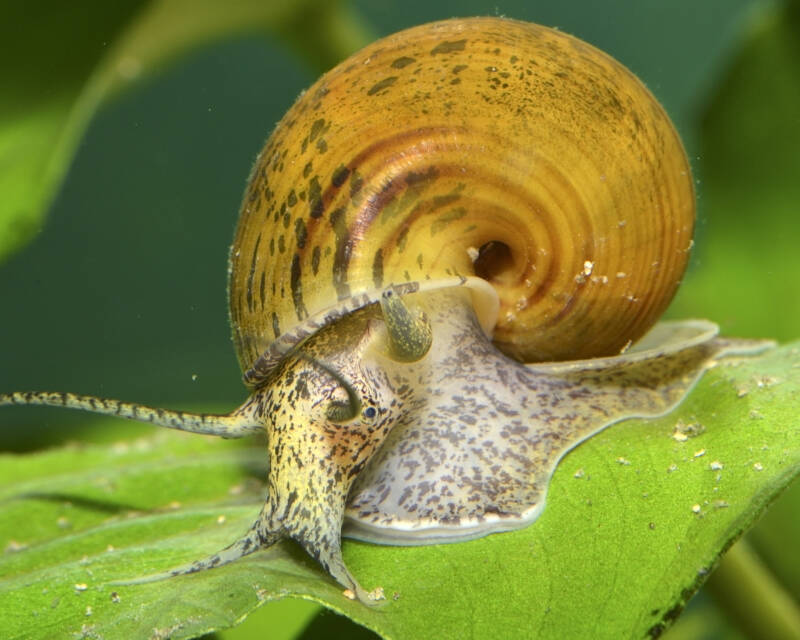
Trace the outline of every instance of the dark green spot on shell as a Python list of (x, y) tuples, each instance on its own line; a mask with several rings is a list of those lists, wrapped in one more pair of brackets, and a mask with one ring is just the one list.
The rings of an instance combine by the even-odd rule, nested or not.
[(410, 227), (407, 223), (401, 230), (397, 238), (396, 245), (397, 243), (398, 252), (402, 253), (404, 250), (406, 245), (407, 235)]
[(293, 207), (297, 202), (297, 197), (295, 192), (293, 188), (289, 194), (287, 198), (287, 202), (290, 207)]
[(397, 69), (401, 69), (416, 61), (413, 57), (404, 56), (394, 60), (391, 64), (391, 67)]
[(345, 211), (345, 207), (339, 207), (332, 212), (330, 216), (330, 222), (336, 236), (335, 251), (332, 269), (332, 277), (339, 299), (343, 299), (350, 296), (350, 288), (347, 282), (347, 272), (352, 248), (350, 242), (350, 235), (346, 225)]
[(460, 193), (461, 189), (457, 188), (450, 193), (438, 196), (434, 196), (432, 199), (432, 205), (434, 209), (442, 208), (456, 201), (461, 197)]
[(324, 154), (327, 150), (328, 148), (326, 140), (324, 138), (320, 138), (316, 143), (316, 147), (319, 153)]
[(429, 182), (435, 180), (438, 176), (438, 170), (434, 167), (430, 167), (422, 171), (417, 172), (409, 171), (405, 179), (407, 184), (410, 186), (425, 182)]
[(431, 225), (431, 236), (435, 235), (443, 230), (451, 223), (464, 217), (468, 211), (463, 207), (456, 207), (438, 217)]
[(310, 217), (315, 218), (319, 218), (323, 215), (324, 206), (322, 199), (322, 191), (318, 176), (313, 176), (309, 183), (309, 195)]
[(321, 118), (315, 121), (312, 125), (311, 130), (309, 136), (309, 141), (313, 142), (319, 134), (321, 134), (325, 128), (325, 120)]
[(368, 90), (367, 95), (371, 96), (376, 94), (392, 86), (396, 81), (398, 79), (397, 76), (390, 76), (380, 81), (375, 84)]
[(350, 171), (347, 167), (343, 165), (339, 165), (334, 171), (332, 177), (331, 182), (334, 187), (338, 188), (342, 186), (348, 178)]
[(364, 180), (362, 176), (354, 169), (350, 177), (350, 197), (351, 199), (355, 198), (363, 186)]
[(272, 314), (272, 322), (273, 332), (276, 339), (281, 335), (279, 321), (277, 313), (273, 311)]
[(303, 176), (304, 178), (308, 178), (312, 170), (312, 163), (310, 160), (305, 166), (303, 170)]
[(261, 239), (261, 233), (258, 234), (251, 259), (250, 269), (248, 274), (246, 292), (247, 307), (251, 313), (253, 310), (253, 282), (258, 260), (258, 251)]
[(303, 301), (300, 260), (300, 256), (295, 253), (292, 260), (291, 269), (291, 285), (292, 297), (298, 319), (303, 320), (308, 314)]
[(400, 214), (409, 211), (419, 200), (422, 194), (433, 181), (422, 179), (421, 181), (418, 174), (409, 174), (409, 176), (415, 176), (410, 179), (407, 175), (406, 181), (407, 187), (402, 196), (393, 198), (384, 204), (381, 213), (380, 222), (383, 224)]
[(444, 41), (438, 44), (435, 48), (430, 51), (431, 55), (444, 54), (461, 51), (464, 51), (467, 40), (463, 39), (464, 40), (452, 41)]
[(316, 276), (318, 273), (321, 254), (319, 245), (314, 247), (312, 254), (312, 258), (311, 263), (313, 275)]
[(305, 247), (307, 236), (307, 229), (304, 220), (301, 218), (297, 218), (295, 221), (295, 230), (297, 245), (299, 249), (303, 249)]
[(380, 247), (375, 253), (372, 268), (373, 282), (375, 287), (379, 289), (383, 287), (383, 251)]

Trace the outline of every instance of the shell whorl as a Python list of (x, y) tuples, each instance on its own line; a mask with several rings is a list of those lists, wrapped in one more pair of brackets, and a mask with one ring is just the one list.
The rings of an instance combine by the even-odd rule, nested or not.
[(273, 133), (256, 162), (244, 200), (230, 263), (230, 308), (235, 344), (243, 370), (248, 370), (271, 343), (313, 315), (393, 283), (447, 280), (477, 275), (490, 281), (501, 303), (493, 335), (496, 344), (509, 355), (525, 361), (582, 358), (613, 354), (648, 331), (673, 296), (688, 259), (694, 220), (694, 195), (689, 166), (678, 136), (660, 105), (627, 69), (589, 44), (545, 27), (499, 18), (447, 20), (406, 30), (372, 44), (331, 70), (297, 100)]

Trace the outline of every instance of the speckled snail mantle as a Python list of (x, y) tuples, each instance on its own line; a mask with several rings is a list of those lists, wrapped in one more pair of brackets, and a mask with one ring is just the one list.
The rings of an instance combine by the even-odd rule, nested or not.
[(626, 68), (577, 38), (540, 26), (497, 17), (430, 23), (378, 40), (328, 72), (297, 100), (270, 136), (251, 173), (230, 257), (229, 300), (234, 344), (250, 395), (243, 405), (227, 415), (190, 414), (65, 393), (19, 392), (0, 395), (0, 404), (51, 404), (112, 414), (193, 432), (239, 438), (266, 429), (269, 463), (265, 504), (248, 533), (215, 556), (137, 582), (198, 571), (224, 564), (285, 538), (294, 539), (360, 601), (371, 599), (346, 568), (341, 552), (341, 534), (390, 545), (453, 542), (529, 525), (541, 514), (550, 478), (561, 456), (583, 440), (625, 417), (662, 415), (677, 405), (715, 357), (760, 350), (762, 343), (717, 338), (716, 326), (704, 320), (655, 324), (679, 285), (693, 240), (694, 195), (689, 166), (679, 138), (659, 103)]

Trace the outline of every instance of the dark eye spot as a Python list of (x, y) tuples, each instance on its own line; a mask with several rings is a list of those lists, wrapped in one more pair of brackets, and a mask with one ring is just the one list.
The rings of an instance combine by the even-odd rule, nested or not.
[(375, 417), (377, 413), (377, 410), (373, 407), (369, 407), (364, 410), (364, 416), (369, 419), (371, 419)]

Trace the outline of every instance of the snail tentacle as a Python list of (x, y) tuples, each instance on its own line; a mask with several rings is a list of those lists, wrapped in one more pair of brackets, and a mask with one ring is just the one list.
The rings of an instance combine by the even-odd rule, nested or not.
[(143, 576), (129, 580), (114, 581), (109, 584), (127, 586), (154, 582), (182, 575), (190, 574), (222, 566), (231, 563), (262, 548), (268, 547), (280, 540), (282, 536), (276, 533), (266, 540), (255, 523), (244, 536), (228, 546), (205, 559), (197, 561), (162, 572)]
[(262, 425), (253, 419), (249, 400), (241, 407), (228, 414), (196, 413), (155, 408), (139, 404), (66, 392), (13, 392), (0, 394), (0, 405), (37, 405), (59, 407), (85, 411), (144, 422), (163, 427), (194, 433), (219, 436), (228, 439), (245, 437), (261, 429)]
[(431, 325), (424, 312), (420, 311), (416, 313), (412, 312), (405, 303), (400, 295), (396, 295), (395, 289), (389, 288), (382, 294), (380, 302), (390, 341), (390, 352), (393, 358), (402, 362), (415, 362), (424, 357), (430, 349), (432, 341), (432, 334)]

